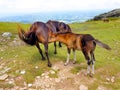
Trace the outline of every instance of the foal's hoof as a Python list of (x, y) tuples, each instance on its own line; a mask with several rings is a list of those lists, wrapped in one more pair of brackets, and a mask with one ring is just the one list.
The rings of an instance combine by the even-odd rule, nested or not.
[(69, 63), (64, 63), (64, 66), (67, 66), (68, 64)]
[(76, 61), (73, 61), (73, 64), (76, 64)]
[(46, 60), (46, 58), (44, 57), (42, 57), (42, 60)]
[(49, 62), (48, 67), (52, 67), (52, 63), (51, 65)]
[(94, 76), (91, 72), (89, 75), (89, 77), (93, 77)]

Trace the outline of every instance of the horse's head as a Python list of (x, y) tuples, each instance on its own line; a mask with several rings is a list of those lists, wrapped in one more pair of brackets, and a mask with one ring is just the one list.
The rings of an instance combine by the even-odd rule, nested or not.
[(57, 33), (55, 33), (50, 30), (49, 31), (49, 42), (53, 42), (56, 41), (57, 37)]
[(62, 23), (64, 22), (59, 22), (58, 27), (60, 32), (69, 32), (67, 31), (71, 32), (71, 29), (68, 24)]

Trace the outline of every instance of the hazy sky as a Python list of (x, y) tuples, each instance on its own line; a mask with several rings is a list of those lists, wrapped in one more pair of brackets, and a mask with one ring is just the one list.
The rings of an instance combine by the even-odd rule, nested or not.
[(72, 10), (70, 11), (77, 10), (88, 10), (103, 9), (111, 9), (120, 8), (120, 0), (0, 0), (0, 12), (1, 14), (6, 13), (28, 13), (46, 11), (44, 12), (49, 11), (61, 11), (65, 10), (69, 11)]

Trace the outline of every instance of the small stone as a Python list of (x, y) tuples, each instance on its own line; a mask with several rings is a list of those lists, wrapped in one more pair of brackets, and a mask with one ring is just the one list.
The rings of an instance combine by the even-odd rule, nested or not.
[(78, 76), (80, 73), (77, 73)]
[(40, 67), (36, 66), (35, 65), (35, 69), (38, 69)]
[(88, 90), (88, 87), (82, 84), (81, 86), (80, 84), (79, 90)]
[(55, 71), (51, 70), (50, 71), (49, 70), (50, 74), (55, 74)]
[(0, 80), (5, 80), (5, 79), (9, 77), (7, 76), (9, 75), (5, 74), (1, 76), (0, 75)]
[(2, 60), (3, 58), (2, 56), (0, 59)]
[(53, 66), (52, 69), (54, 70), (58, 70), (60, 69), (56, 66)]
[(36, 79), (39, 79), (40, 77), (41, 76), (36, 76)]
[(50, 76), (45, 76), (46, 79), (50, 78), (48, 77)]
[(17, 73), (18, 73), (21, 71), (19, 70), (14, 71)]
[(41, 76), (45, 76), (45, 74), (43, 72)]
[(31, 82), (29, 85), (28, 83), (28, 87), (32, 87), (32, 86)]
[(48, 88), (51, 86), (48, 84), (45, 85), (47, 89)]
[(113, 76), (112, 75), (111, 82), (113, 83), (115, 81), (115, 77)]
[(106, 80), (109, 81), (110, 81), (110, 78), (107, 77)]
[(23, 69), (20, 73), (21, 75), (22, 73), (22, 75), (26, 73), (25, 69), (24, 71)]
[(100, 86), (96, 89), (99, 90), (108, 90), (106, 87)]
[(56, 78), (55, 77), (55, 82), (59, 83), (61, 80), (62, 79)]

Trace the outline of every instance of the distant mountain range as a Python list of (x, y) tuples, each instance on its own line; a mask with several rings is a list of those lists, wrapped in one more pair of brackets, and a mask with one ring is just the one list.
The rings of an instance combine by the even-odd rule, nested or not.
[(3, 17), (0, 18), (0, 22), (17, 22), (28, 23), (32, 23), (36, 21), (41, 21), (45, 22), (49, 20), (54, 20), (61, 21), (67, 23), (82, 22), (90, 19), (97, 15), (107, 11), (109, 10), (95, 10), (93, 11), (68, 11), (64, 12), (66, 11), (62, 12), (47, 12), (41, 13), (43, 12), (39, 13), (26, 14), (24, 15), (25, 14), (15, 15), (15, 14), (11, 16), (7, 16)]
[(104, 18), (115, 17), (120, 17), (120, 9), (114, 9), (114, 10), (101, 14), (94, 17), (93, 20), (100, 20)]

